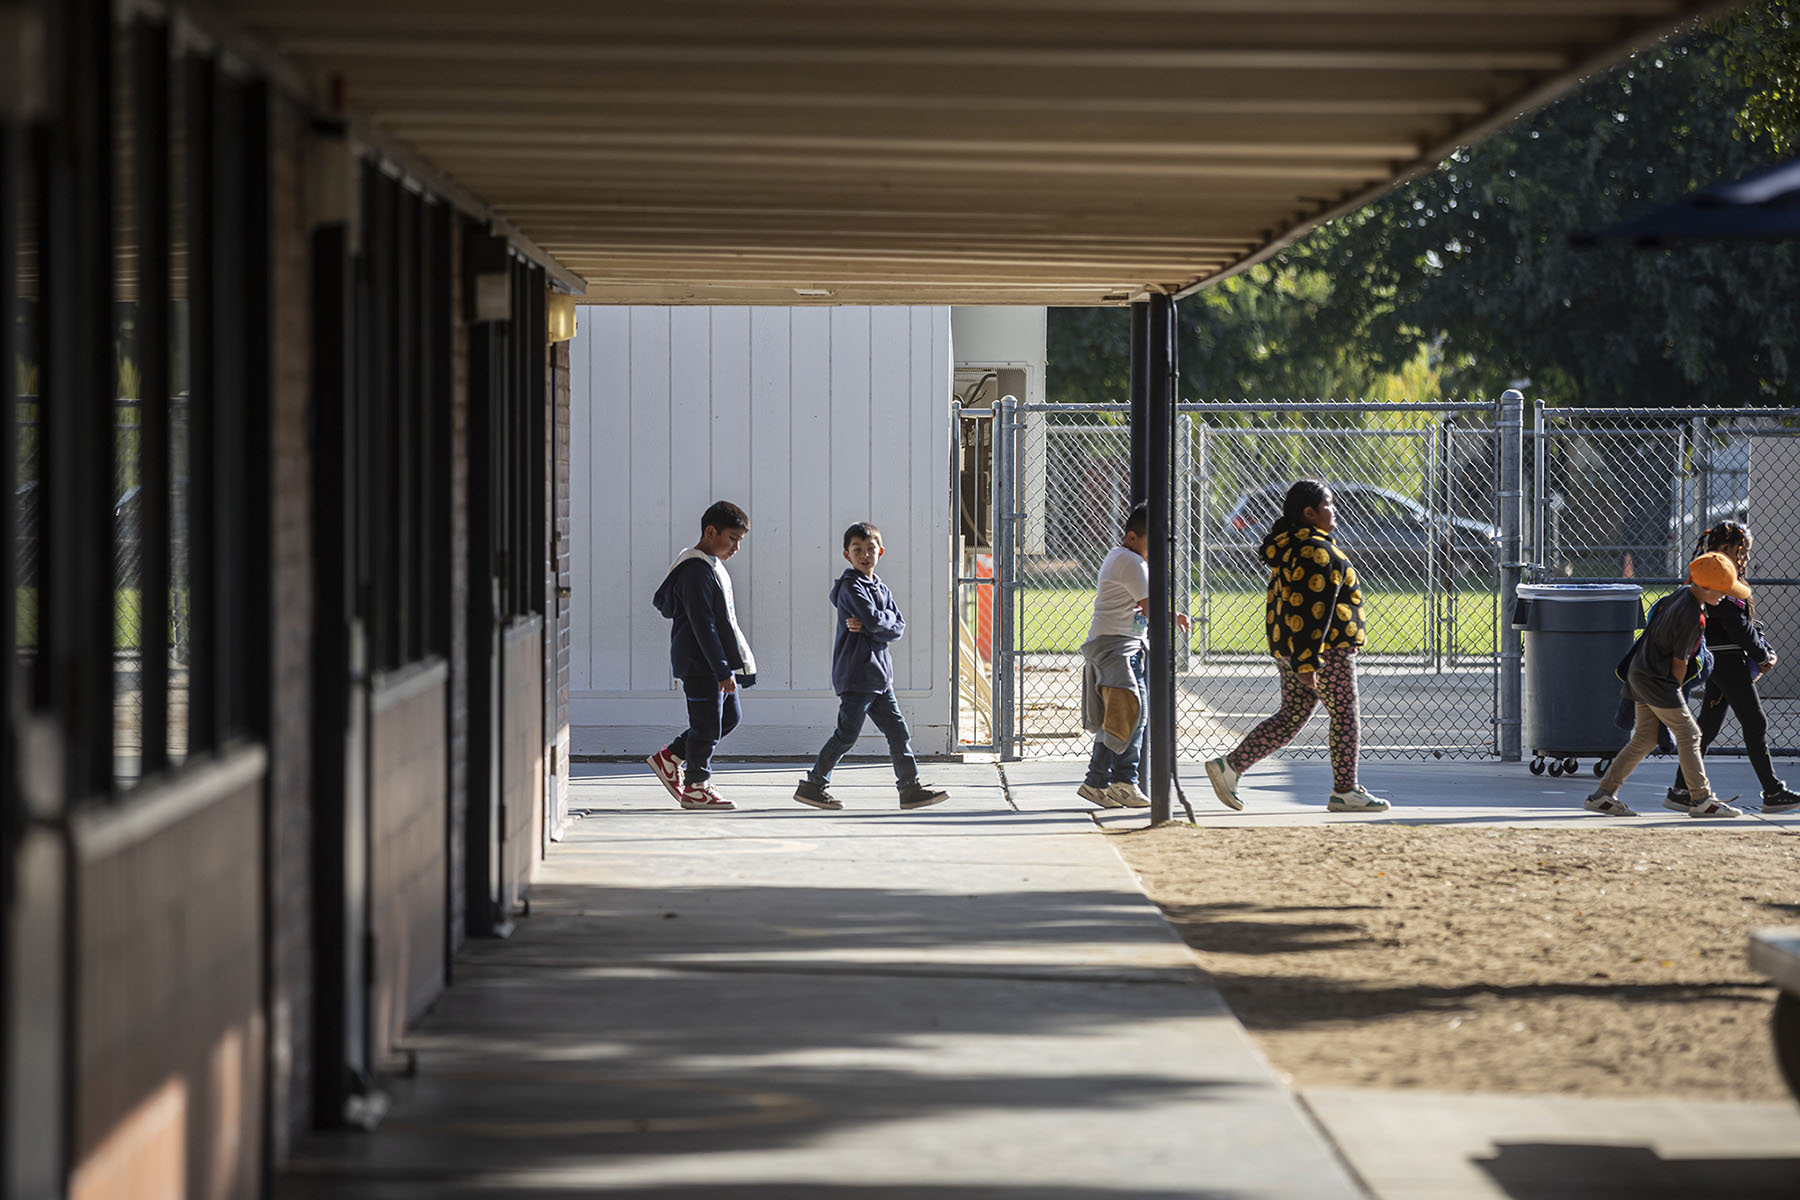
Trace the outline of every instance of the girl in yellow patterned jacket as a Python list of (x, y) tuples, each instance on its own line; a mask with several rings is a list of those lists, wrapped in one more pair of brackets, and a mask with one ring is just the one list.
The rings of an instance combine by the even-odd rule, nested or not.
[(1236, 787), (1244, 770), (1292, 741), (1322, 698), (1329, 714), (1333, 788), (1326, 805), (1332, 812), (1383, 812), (1390, 805), (1357, 782), (1358, 703), (1354, 656), (1364, 642), (1362, 595), (1353, 566), (1331, 538), (1337, 519), (1332, 495), (1324, 483), (1300, 479), (1286, 493), (1282, 513), (1265, 536), (1260, 552), (1271, 573), (1265, 608), (1268, 642), (1280, 674), (1282, 701), (1279, 711), (1256, 727), (1228, 755), (1207, 762), (1206, 772), (1220, 801), (1232, 809), (1243, 809)]

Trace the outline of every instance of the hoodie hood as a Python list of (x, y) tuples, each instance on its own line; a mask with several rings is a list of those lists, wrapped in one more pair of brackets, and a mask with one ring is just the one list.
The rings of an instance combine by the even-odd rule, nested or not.
[(834, 607), (838, 605), (844, 589), (855, 585), (856, 581), (867, 578), (872, 583), (874, 577), (865, 577), (853, 567), (847, 567), (833, 583), (829, 591), (829, 599)]
[(689, 549), (674, 561), (653, 597), (653, 604), (664, 618), (674, 618), (680, 609), (676, 584), (676, 577), (689, 562), (701, 562), (710, 576), (712, 568), (712, 558), (697, 550)]

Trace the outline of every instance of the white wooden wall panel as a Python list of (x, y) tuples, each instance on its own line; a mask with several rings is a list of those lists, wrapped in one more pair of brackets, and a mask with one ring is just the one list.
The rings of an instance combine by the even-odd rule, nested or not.
[[(790, 424), (792, 410), (789, 309), (756, 308), (750, 310), (749, 435), (747, 457), (757, 468), (751, 473), (748, 506), (756, 526), (756, 554), (743, 555), (751, 570), (752, 592), (759, 577), (773, 587), (781, 583), (780, 566), (790, 561), (794, 523), (791, 516), (795, 481)], [(759, 688), (786, 690), (791, 685), (792, 621), (770, 602), (755, 604), (757, 637), (752, 644), (759, 657)], [(754, 560), (761, 556), (769, 561), (762, 571), (756, 573)]]
[[(896, 687), (922, 754), (949, 749), (949, 469), (950, 319), (944, 308), (588, 308), (584, 310), (572, 361), (574, 444), (572, 722), (575, 754), (647, 755), (680, 729), (686, 716), (668, 664), (668, 624), (649, 602), (674, 555), (697, 539), (699, 515), (713, 499), (732, 499), (749, 509), (752, 531), (731, 566), (741, 615), (759, 660), (759, 684), (745, 695), (746, 719), (723, 752), (811, 758), (829, 732), (837, 706), (829, 681), (834, 616), (826, 592), (842, 568), (841, 530), (854, 520), (871, 519), (882, 528), (888, 553), (879, 569), (906, 611), (909, 632), (896, 653)], [(881, 739), (871, 726), (858, 753), (883, 753)]]
[[(911, 483), (912, 451), (907, 434), (911, 409), (906, 401), (911, 384), (909, 366), (912, 355), (910, 309), (898, 308), (871, 309), (869, 368), (871, 396), (868, 437), (870, 450), (869, 507), (864, 516), (883, 530), (884, 546), (888, 548), (876, 571), (891, 586), (909, 623), (915, 610), (909, 603), (908, 579), (923, 565), (917, 552), (925, 546), (925, 530), (915, 524)], [(904, 640), (893, 651), (896, 690), (914, 688), (909, 645)]]
[[(571, 397), (586, 396), (591, 388), (590, 372), (593, 341), (578, 338), (570, 344), (569, 384)], [(571, 609), (571, 678), (591, 677), (592, 638), (584, 637), (578, 626), (584, 614)], [(586, 461), (592, 425), (585, 412), (578, 414), (571, 412), (570, 455), (572, 461)], [(584, 470), (572, 473), (569, 479), (571, 514), (587, 512), (591, 505), (590, 484), (592, 471)], [(586, 556), (571, 557), (568, 583), (573, 591), (586, 593), (592, 589), (591, 562)]]
[[(591, 649), (580, 656), (589, 662), (587, 678), (630, 680), (633, 633), (630, 621), (631, 542), (629, 529), (617, 531), (604, 541), (606, 559), (590, 551), (597, 543), (579, 525), (586, 520), (611, 525), (610, 509), (621, 489), (629, 491), (632, 472), (632, 434), (629, 408), (597, 413), (585, 403), (586, 393), (571, 392), (571, 427), (587, 426), (573, 441), (570, 470), (572, 479), (587, 473), (587, 504), (571, 512), (571, 561), (587, 584), (576, 583), (572, 603), (572, 639), (578, 647), (584, 638)], [(622, 395), (630, 390), (630, 328), (627, 322), (593, 323), (576, 341), (590, 345), (590, 394)], [(571, 687), (578, 687), (582, 669), (572, 665)], [(575, 447), (584, 447), (589, 459), (585, 465)]]
[(831, 340), (832, 309), (795, 310), (790, 338), (792, 404), (790, 425), (792, 476), (790, 510), (794, 518), (790, 540), (787, 577), (791, 582), (788, 617), (791, 649), (787, 686), (791, 689), (829, 686), (830, 645), (821, 639), (810, 605), (824, 602), (831, 574), (821, 568), (830, 562), (831, 533), (829, 520), (814, 519), (832, 511), (832, 399), (831, 372), (834, 356)]

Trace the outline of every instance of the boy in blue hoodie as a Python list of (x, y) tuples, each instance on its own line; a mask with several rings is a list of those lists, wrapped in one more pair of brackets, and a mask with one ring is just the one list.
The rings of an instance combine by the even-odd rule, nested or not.
[(917, 764), (910, 747), (910, 732), (892, 689), (893, 670), (888, 645), (904, 636), (905, 621), (889, 589), (874, 573), (875, 565), (884, 552), (878, 528), (861, 521), (845, 530), (842, 555), (851, 564), (834, 583), (829, 595), (839, 617), (833, 646), (832, 684), (841, 701), (837, 727), (820, 752), (811, 772), (797, 785), (794, 800), (819, 809), (838, 810), (844, 807), (827, 789), (831, 772), (859, 737), (865, 717), (871, 718), (887, 739), (899, 789), (899, 807), (913, 810), (943, 802), (949, 794), (919, 782)]
[(702, 514), (702, 539), (675, 559), (653, 599), (658, 610), (672, 621), (670, 662), (686, 696), (689, 722), (685, 731), (647, 760), (660, 781), (684, 810), (727, 811), (736, 807), (710, 786), (710, 761), (717, 743), (740, 723), (741, 709), (737, 689), (754, 685), (756, 672), (754, 656), (736, 618), (731, 582), (723, 564), (737, 551), (748, 530), (747, 513), (732, 502), (717, 501)]

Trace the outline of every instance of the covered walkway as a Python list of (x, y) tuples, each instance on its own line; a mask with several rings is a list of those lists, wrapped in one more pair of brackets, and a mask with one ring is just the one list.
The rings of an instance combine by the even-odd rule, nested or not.
[(793, 806), (790, 767), (731, 767), (720, 780), (744, 811), (728, 815), (681, 813), (642, 768), (606, 766), (576, 781), (573, 802), (587, 814), (549, 858), (514, 938), (471, 945), (452, 988), (410, 1041), (420, 1073), (395, 1087), (395, 1110), (374, 1135), (344, 1134), (300, 1149), (283, 1195), (293, 1198), (583, 1190), (662, 1197), (800, 1197), (849, 1194), (901, 1197), (1033, 1197), (1356, 1196), (1359, 1190), (1087, 817), (1070, 805), (1016, 812), (993, 766), (931, 766), (928, 776), (954, 792), (941, 809), (899, 812), (885, 763), (842, 770), (844, 815)]
[[(1159, 1200), (1176, 1197), (1467, 1197), (1615, 1195), (1787, 1195), (1800, 1175), (1800, 1114), (1790, 1105), (1596, 1100), (1317, 1089), (1298, 1096), (1270, 1069), (1071, 793), (1078, 763), (929, 766), (954, 799), (938, 810), (897, 811), (886, 764), (851, 765), (839, 772), (846, 813), (818, 813), (791, 804), (792, 765), (734, 764), (720, 778), (740, 812), (705, 816), (672, 809), (656, 781), (634, 764), (587, 765), (573, 787), (582, 818), (551, 856), (513, 939), (472, 943), (459, 962), (457, 984), (407, 1041), (418, 1073), (395, 1084), (393, 1111), (374, 1134), (330, 1134), (301, 1145), (278, 1194), (288, 1198), (582, 1193), (682, 1200), (836, 1196)], [(1520, 765), (1374, 764), (1401, 820), (1589, 824), (1555, 781), (1531, 779)], [(1259, 771), (1241, 816), (1192, 793), (1202, 825), (1333, 820), (1302, 800), (1323, 783), (1324, 764), (1284, 762)], [(1800, 821), (1747, 819), (1739, 832), (1800, 837)], [(1725, 787), (1750, 777), (1745, 763), (1720, 763)], [(1135, 829), (1143, 814), (1108, 813), (1105, 826)]]

